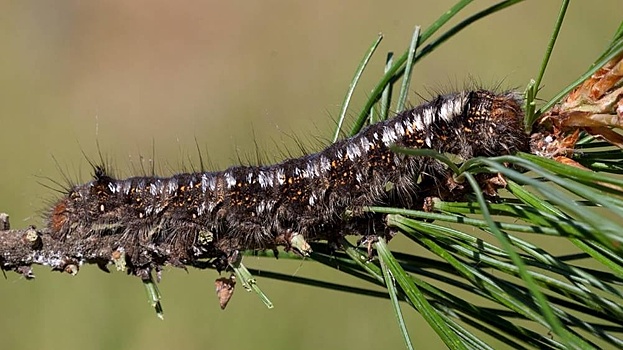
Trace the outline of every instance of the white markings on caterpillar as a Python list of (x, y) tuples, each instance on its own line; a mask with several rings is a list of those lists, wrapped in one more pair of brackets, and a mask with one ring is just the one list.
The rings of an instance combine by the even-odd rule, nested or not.
[(156, 183), (152, 183), (149, 185), (150, 189), (150, 194), (153, 196), (155, 196), (159, 194), (159, 185), (161, 182), (161, 180), (157, 178)]
[(234, 176), (228, 171), (227, 170), (224, 174), (224, 178), (228, 189), (235, 187), (237, 182)]
[(466, 102), (466, 97), (464, 93), (460, 93), (456, 98), (450, 99), (446, 101), (442, 105), (440, 109), (439, 114), (442, 120), (449, 122), (455, 117), (461, 114), (463, 109)]
[(258, 183), (259, 181), (261, 187), (264, 188), (272, 187), (273, 185), (273, 178), (271, 174), (267, 171), (260, 170), (258, 174)]
[(177, 179), (175, 177), (171, 177), (173, 178), (170, 178), (166, 186), (166, 190), (168, 195), (171, 195), (176, 193), (179, 187)]
[(396, 133), (393, 128), (387, 126), (383, 128), (382, 139), (381, 139), (385, 146), (389, 146), (393, 144), (398, 138), (398, 134), (397, 136)]
[(362, 152), (357, 144), (352, 143), (352, 144), (347, 145), (346, 153), (348, 158), (352, 161), (354, 161), (361, 156)]
[[(205, 173), (204, 172), (201, 176), (201, 188), (203, 194), (204, 192), (204, 195), (209, 187), (209, 184), (208, 175)], [(212, 177), (211, 175), (210, 177)]]
[(370, 150), (371, 144), (369, 140), (364, 136), (363, 135), (360, 139), (360, 141), (362, 152), (366, 153)]
[(418, 129), (423, 131), (425, 127), (429, 127), (433, 122), (435, 119), (435, 114), (433, 110), (433, 107), (427, 107), (422, 110), (422, 117), (421, 115), (423, 125), (422, 129)]
[(276, 180), (279, 184), (279, 185), (283, 185), (285, 183), (286, 179), (285, 172), (283, 168), (280, 167), (275, 170), (276, 169), (273, 169), (273, 173)]

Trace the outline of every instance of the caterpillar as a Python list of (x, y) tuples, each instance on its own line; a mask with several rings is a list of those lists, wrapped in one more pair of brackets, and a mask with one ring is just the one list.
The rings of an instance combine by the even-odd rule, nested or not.
[(334, 241), (346, 235), (369, 235), (384, 234), (383, 220), (360, 209), (365, 206), (380, 205), (418, 207), (429, 193), (441, 196), (451, 191), (445, 181), (451, 174), (443, 165), (431, 158), (409, 156), (391, 151), (391, 145), (409, 148), (425, 148), (456, 155), (465, 160), (479, 156), (495, 156), (529, 150), (529, 138), (523, 127), (523, 115), (520, 96), (514, 92), (497, 93), (485, 90), (474, 90), (442, 95), (384, 121), (369, 126), (356, 135), (337, 142), (318, 152), (266, 166), (234, 166), (222, 171), (177, 174), (170, 177), (136, 177), (117, 179), (110, 176), (103, 167), (96, 167), (93, 181), (74, 186), (51, 207), (47, 219), (47, 228), (53, 239), (61, 241), (73, 250), (72, 256), (105, 264), (110, 261), (100, 261), (102, 256), (114, 257), (122, 251), (130, 271), (168, 264), (181, 267), (209, 260), (218, 270), (226, 267), (227, 261), (239, 251), (276, 249), (279, 245), (305, 255), (309, 249), (307, 242), (322, 240)]

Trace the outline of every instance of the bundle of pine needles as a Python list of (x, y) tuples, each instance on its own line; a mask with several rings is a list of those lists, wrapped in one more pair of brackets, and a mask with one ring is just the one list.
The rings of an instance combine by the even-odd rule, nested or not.
[[(415, 244), (430, 251), (436, 259), (390, 251), (383, 238), (373, 245), (379, 257), (370, 261), (367, 251), (343, 240), (344, 252), (336, 252), (326, 244), (314, 243), (311, 259), (387, 289), (386, 294), (304, 278), (263, 271), (261, 276), (390, 299), (407, 348), (412, 349), (408, 326), (403, 321), (404, 306), (410, 306), (422, 315), (449, 348), (492, 348), (465, 326), (477, 329), (515, 348), (599, 348), (605, 346), (623, 347), (623, 199), (623, 180), (617, 175), (623, 173), (623, 153), (618, 130), (623, 129), (623, 21), (608, 47), (584, 75), (539, 108), (535, 100), (569, 2), (564, 0), (538, 76), (527, 85), (525, 92), (526, 130), (532, 134), (532, 152), (494, 158), (475, 158), (457, 166), (444, 155), (420, 150), (395, 150), (417, 156), (432, 156), (454, 169), (456, 178), (475, 190), (468, 202), (447, 202), (435, 199), (426, 211), (381, 207), (366, 208), (371, 212), (388, 214), (387, 223)], [(387, 118), (388, 110), (404, 111), (412, 68), (418, 61), (448, 39), (476, 21), (519, 2), (503, 1), (468, 18), (432, 39), (439, 30), (471, 1), (465, 0), (458, 3), (423, 32), (416, 26), (409, 49), (397, 59), (387, 61), (385, 73), (376, 86), (349, 134), (356, 134), (366, 124)], [(499, 174), (506, 186), (495, 202), (485, 198), (475, 178), (478, 173)], [(380, 41), (380, 36), (370, 48), (359, 66), (344, 102), (334, 140), (340, 135), (342, 123), (358, 80)], [(533, 242), (544, 236), (558, 240), (560, 245), (571, 244), (575, 252), (562, 255), (550, 252)], [(391, 101), (391, 90), (400, 85), (396, 104)], [(280, 254), (281, 258), (299, 259), (296, 255)]]

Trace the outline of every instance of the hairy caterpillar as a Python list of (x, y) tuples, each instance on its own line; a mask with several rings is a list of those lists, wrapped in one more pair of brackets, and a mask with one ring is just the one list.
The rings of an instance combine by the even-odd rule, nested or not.
[(424, 157), (412, 157), (392, 152), (389, 147), (393, 145), (412, 148), (426, 148), (457, 155), (464, 159), (480, 156), (504, 155), (529, 149), (528, 137), (523, 128), (523, 114), (519, 97), (513, 92), (501, 93), (479, 90), (443, 95), (385, 121), (369, 126), (356, 135), (333, 144), (319, 152), (268, 166), (234, 166), (223, 171), (178, 174), (168, 178), (148, 177), (134, 177), (122, 180), (112, 178), (101, 168), (96, 169), (94, 181), (74, 187), (51, 208), (47, 224), (51, 237), (72, 246), (74, 258), (100, 261), (102, 256), (114, 257), (118, 252), (123, 252), (130, 271), (169, 263), (178, 266), (189, 265), (208, 260), (218, 268), (223, 268), (230, 257), (240, 250), (262, 250), (285, 246), (305, 253), (305, 242), (323, 239), (334, 240), (347, 234), (374, 235), (381, 221), (357, 209), (369, 205), (417, 206), (429, 192), (439, 195), (448, 190), (444, 188), (449, 172), (435, 160)]

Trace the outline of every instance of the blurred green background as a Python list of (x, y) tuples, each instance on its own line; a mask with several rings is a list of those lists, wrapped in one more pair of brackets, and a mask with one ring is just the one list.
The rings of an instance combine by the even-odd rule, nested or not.
[[(275, 162), (289, 152), (298, 154), (297, 139), (315, 151), (329, 141), (345, 91), (364, 52), (380, 31), (386, 36), (355, 97), (349, 116), (354, 117), (382, 70), (385, 51), (400, 53), (407, 47), (414, 25), (428, 26), (455, 1), (325, 1), (304, 2), (278, 1), (191, 1), (181, 4), (167, 1), (45, 2), (4, 0), (0, 6), (0, 150), (0, 211), (9, 212), (13, 228), (42, 224), (42, 212), (59, 195), (47, 187), (67, 176), (74, 182), (88, 181), (91, 175), (86, 157), (99, 158), (96, 142), (119, 176), (137, 175), (154, 161), (157, 173), (164, 175), (198, 166), (195, 139), (217, 169), (256, 157), (256, 142), (262, 158)], [(256, 297), (239, 289), (225, 312), (219, 309), (214, 290), (215, 271), (166, 269), (160, 287), (164, 297), (165, 321), (159, 321), (147, 303), (140, 281), (120, 273), (105, 274), (88, 265), (75, 278), (36, 267), (37, 280), (29, 282), (12, 272), (0, 284), (0, 348), (5, 349), (197, 349), (201, 348), (256, 349), (392, 349), (404, 346), (388, 301), (272, 281), (257, 277), (276, 307), (268, 311)], [(486, 87), (523, 88), (536, 74), (558, 11), (558, 1), (527, 1), (473, 25), (420, 62), (413, 75), (411, 104), (438, 91), (460, 89), (474, 80)], [(545, 78), (541, 97), (547, 98), (580, 75), (608, 43), (622, 16), (623, 2), (617, 0), (572, 2)], [(314, 263), (245, 258), (246, 266), (361, 286), (359, 281)], [(419, 316), (410, 311), (407, 316), (412, 338), (420, 348), (445, 348)], [(495, 2), (479, 1), (469, 6), (461, 19)], [(400, 239), (389, 245), (400, 251)]]

